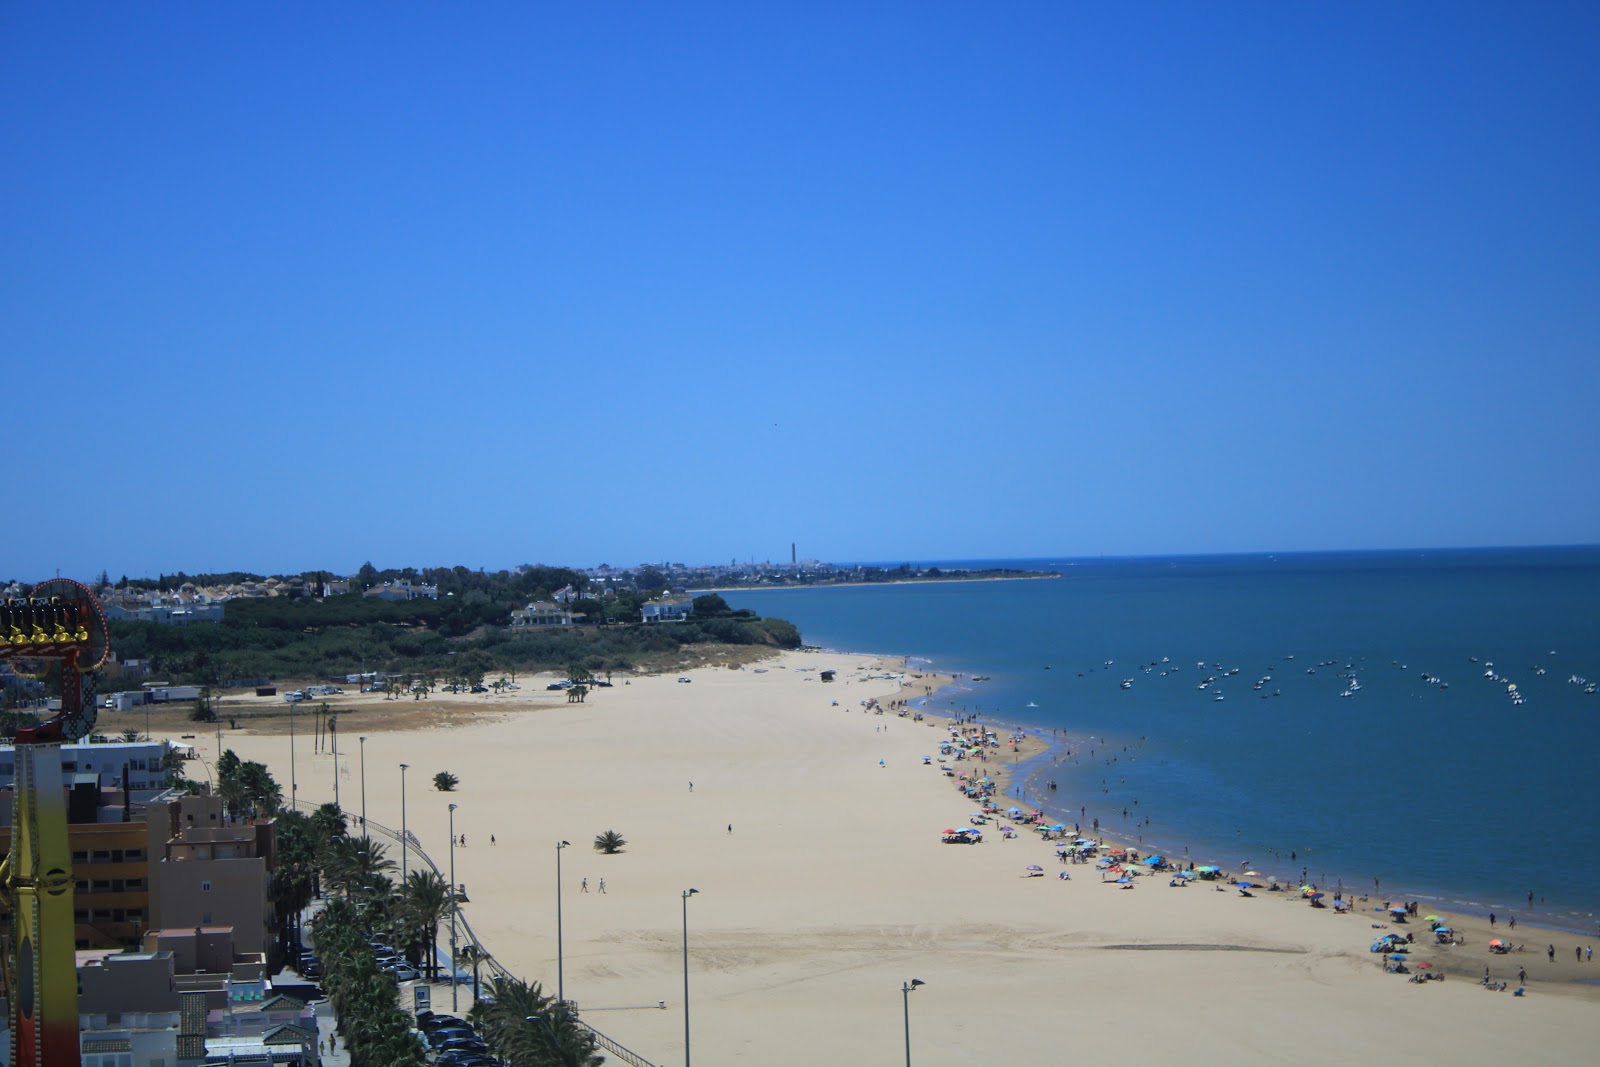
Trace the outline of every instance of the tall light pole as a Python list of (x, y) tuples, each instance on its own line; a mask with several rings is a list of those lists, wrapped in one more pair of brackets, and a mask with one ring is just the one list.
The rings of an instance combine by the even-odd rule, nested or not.
[(402, 880), (400, 884), (404, 885), (407, 877), (408, 837), (406, 814), (405, 772), (410, 766), (406, 763), (400, 763), (401, 777), (401, 793), (402, 827), (401, 839), (402, 851)]
[(908, 982), (904, 982), (902, 986), (904, 1016), (906, 1059), (907, 1067), (911, 1066), (911, 1053), (909, 1019), (909, 993), (917, 987), (926, 984), (918, 979), (912, 979)]
[(562, 910), (561, 849), (570, 846), (570, 842), (563, 840), (556, 844), (556, 901), (558, 944), (558, 992), (557, 1005), (560, 1010), (565, 1011), (563, 972), (563, 935)]
[(328, 723), (333, 761), (335, 802), (336, 808), (343, 809), (340, 803), (339, 776), (339, 765), (337, 745), (336, 720), (334, 716), (328, 715)]
[(295, 765), (295, 703), (289, 703), (290, 723), (291, 773), (291, 809), (297, 809), (297, 785)]
[(364, 749), (365, 735), (359, 736), (360, 754), (361, 788), (361, 819), (364, 839), (369, 838), (367, 826)]
[(452, 1013), (458, 1009), (458, 984), (455, 979), (457, 946), (457, 916), (458, 900), (456, 888), (454, 860), (456, 839), (453, 828), (453, 818), (457, 805), (451, 802), (448, 806), (450, 841), (450, 884), (449, 888), (451, 905), (450, 916), (451, 923), (450, 944), (450, 958), (452, 997)]
[(690, 1041), (689, 975), (688, 966), (687, 933), (687, 902), (690, 897), (698, 893), (698, 889), (690, 888), (682, 892), (683, 910), (683, 960), (684, 984), (685, 1067), (690, 1067), (691, 1062)]

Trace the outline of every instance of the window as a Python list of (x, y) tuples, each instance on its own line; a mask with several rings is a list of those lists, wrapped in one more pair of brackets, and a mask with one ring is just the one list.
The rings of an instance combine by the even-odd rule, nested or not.
[(203, 880), (201, 883), (201, 892), (212, 892), (212, 883), (208, 880)]

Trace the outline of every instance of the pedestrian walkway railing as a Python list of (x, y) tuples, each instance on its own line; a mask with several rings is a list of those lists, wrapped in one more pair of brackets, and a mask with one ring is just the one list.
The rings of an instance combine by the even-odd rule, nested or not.
[[(386, 838), (402, 846), (408, 855), (415, 855), (443, 882), (445, 877), (435, 862), (421, 847), (415, 834), (408, 830), (404, 836), (399, 831), (368, 819), (363, 822), (355, 816), (345, 812), (348, 819), (363, 827), (364, 832)], [(477, 937), (458, 906), (456, 921), (472, 951), (475, 965), (486, 966), (493, 978), (515, 979), (515, 975), (499, 963)], [(574, 1015), (571, 1020), (591, 1033), (598, 1045), (631, 1067), (657, 1067), (654, 1064), (623, 1046)], [(309, 802), (297, 802), (296, 807), (313, 813), (320, 805)], [(456, 960), (451, 958), (452, 982), (457, 980)], [(460, 887), (452, 886), (452, 892), (458, 891)]]

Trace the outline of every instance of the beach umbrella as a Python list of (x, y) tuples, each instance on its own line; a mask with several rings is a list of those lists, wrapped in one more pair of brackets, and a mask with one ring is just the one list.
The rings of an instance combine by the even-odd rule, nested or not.
[(1260, 872), (1251, 870), (1253, 871), (1245, 871), (1244, 874), (1247, 877), (1260, 877)]
[(1127, 877), (1117, 879), (1115, 884), (1131, 884), (1132, 879)]
[(1044, 869), (1038, 865), (1029, 865), (1026, 869), (1030, 871), (1041, 871)]
[(1452, 928), (1445, 926), (1440, 926), (1433, 931), (1436, 933), (1443, 933), (1447, 934), (1453, 932)]
[(1424, 917), (1424, 921), (1437, 921), (1441, 919), (1441, 917), (1437, 915), (1431, 914)]
[(1246, 881), (1237, 883), (1237, 887), (1241, 889), (1255, 888), (1257, 884)]
[(1391, 914), (1403, 914), (1408, 910), (1405, 905), (1394, 905), (1388, 909)]
[(1143, 861), (1146, 865), (1154, 866), (1158, 866), (1163, 862), (1163, 858), (1160, 856), (1152, 856)]
[(1306, 895), (1308, 899), (1314, 900), (1319, 899), (1325, 896), (1325, 893), (1318, 891), (1314, 891), (1307, 894)]
[(1488, 942), (1490, 947), (1500, 947), (1504, 945), (1504, 941), (1499, 939), (1493, 939)]
[(1424, 969), (1433, 967), (1432, 963), (1426, 961), (1422, 961), (1415, 964), (1418, 968)]
[(1402, 954), (1395, 953), (1388, 956), (1388, 959), (1392, 961), (1405, 961), (1406, 957)]

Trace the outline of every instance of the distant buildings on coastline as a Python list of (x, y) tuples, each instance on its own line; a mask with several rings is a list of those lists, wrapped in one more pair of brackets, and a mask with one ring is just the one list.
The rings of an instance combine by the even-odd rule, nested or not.
[[(547, 568), (581, 576), (582, 583), (571, 583), (511, 614), (508, 622), (511, 627), (561, 627), (597, 621), (620, 622), (622, 618), (590, 618), (591, 613), (573, 609), (582, 600), (607, 602), (621, 593), (665, 593), (639, 607), (640, 621), (648, 623), (686, 620), (693, 609), (687, 597), (695, 590), (943, 580), (973, 577), (1041, 576), (1036, 572), (1005, 569), (965, 570), (906, 564), (891, 567), (866, 564), (843, 565), (793, 558), (789, 561), (691, 565), (678, 562), (646, 563), (620, 569), (604, 563), (592, 568)], [(97, 591), (108, 619), (179, 626), (221, 622), (231, 601), (262, 598), (323, 599), (354, 593), (391, 603), (441, 599), (440, 580), (449, 580), (450, 570), (440, 569), (420, 572), (412, 568), (384, 573), (403, 575), (380, 580), (380, 573), (367, 564), (359, 576), (347, 577), (316, 571), (297, 576), (227, 575), (228, 581), (201, 582), (182, 580), (173, 588), (168, 580), (112, 583), (103, 578)], [(29, 586), (13, 583), (0, 589), (0, 597), (26, 597)], [(520, 575), (533, 568), (517, 566), (510, 573)]]

